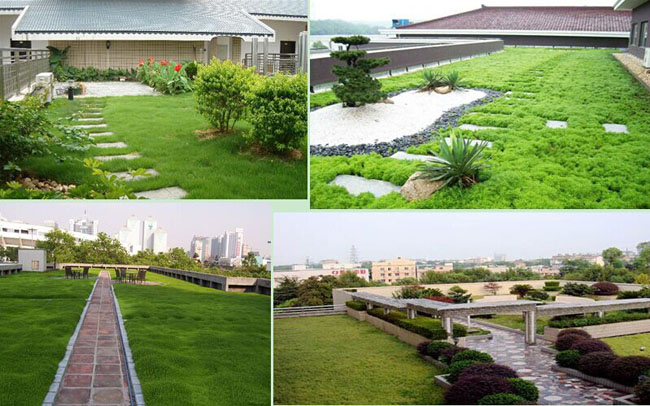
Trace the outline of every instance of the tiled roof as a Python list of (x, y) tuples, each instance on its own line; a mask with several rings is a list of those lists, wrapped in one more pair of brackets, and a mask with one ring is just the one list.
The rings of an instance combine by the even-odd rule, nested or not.
[(268, 15), (283, 17), (307, 17), (307, 0), (82, 0), (0, 0), (0, 9), (21, 6), (29, 4), (29, 8), (17, 26), (16, 33), (22, 34), (37, 33), (52, 33), (173, 34), (229, 35), (263, 36), (272, 34), (258, 19)]
[(631, 23), (631, 13), (627, 11), (615, 11), (609, 7), (483, 7), (479, 9), (424, 22), (417, 23), (401, 27), (400, 29), (468, 30), (548, 31), (601, 32), (629, 32)]

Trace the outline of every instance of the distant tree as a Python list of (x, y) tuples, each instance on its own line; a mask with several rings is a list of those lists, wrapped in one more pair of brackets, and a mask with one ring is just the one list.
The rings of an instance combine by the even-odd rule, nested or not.
[(563, 265), (560, 268), (560, 275), (563, 276), (569, 273), (581, 272), (587, 269), (591, 266), (591, 262), (581, 259), (576, 259), (574, 260), (570, 260), (564, 261)]
[(129, 254), (119, 241), (110, 237), (105, 233), (99, 233), (96, 239), (91, 241), (82, 241), (77, 247), (77, 260), (80, 262), (98, 264), (127, 264), (131, 261)]
[(466, 290), (457, 285), (450, 288), (447, 295), (452, 299), (453, 299), (455, 303), (467, 303), (471, 297), (471, 294), (468, 294)]
[(392, 285), (398, 286), (411, 285), (417, 284), (419, 282), (414, 278), (410, 277), (406, 277), (406, 278), (401, 279), (392, 283)]
[(249, 252), (242, 262), (242, 267), (251, 269), (253, 268), (257, 268), (258, 266), (257, 260), (255, 255), (253, 252)]
[(300, 284), (297, 291), (298, 295), (297, 306), (313, 306), (328, 305), (333, 303), (332, 296), (332, 290), (340, 287), (338, 279), (337, 277), (327, 275), (329, 276), (311, 277), (305, 280)]
[(637, 277), (635, 279), (635, 283), (643, 285), (650, 285), (650, 276), (647, 274), (643, 274), (644, 273), (637, 275)]
[(510, 293), (512, 294), (516, 294), (521, 298), (523, 298), (530, 292), (535, 289), (530, 285), (528, 284), (516, 284), (510, 289)]
[(619, 249), (615, 247), (611, 247), (606, 249), (602, 252), (603, 259), (606, 266), (614, 266), (622, 260), (623, 256), (623, 252)]
[(274, 300), (274, 306), (277, 306), (289, 300), (298, 298), (298, 292), (299, 282), (294, 278), (290, 278), (285, 276), (280, 282), (273, 290)]
[(16, 262), (18, 259), (18, 248), (16, 247), (0, 247), (0, 259), (5, 258), (9, 261), (12, 262)]
[(637, 253), (641, 254), (641, 252), (645, 249), (650, 248), (650, 241), (646, 241), (648, 242), (643, 242), (639, 243), (636, 247), (637, 251)]
[(350, 288), (355, 287), (365, 287), (369, 285), (367, 281), (359, 276), (355, 273), (351, 271), (347, 271), (342, 274), (338, 277), (340, 287)]
[(328, 47), (320, 41), (315, 41), (315, 42), (311, 44), (311, 49), (317, 50), (328, 49)]
[(488, 283), (484, 285), (484, 289), (485, 289), (494, 295), (496, 295), (501, 288), (502, 286), (495, 282), (488, 282)]
[(76, 240), (71, 234), (59, 229), (55, 229), (45, 234), (45, 240), (36, 242), (36, 248), (43, 249), (47, 252), (47, 261), (52, 263), (56, 269), (57, 264), (64, 262), (75, 262)]

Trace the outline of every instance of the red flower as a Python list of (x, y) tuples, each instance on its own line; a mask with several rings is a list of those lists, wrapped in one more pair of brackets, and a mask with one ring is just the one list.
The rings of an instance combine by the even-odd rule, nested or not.
[(160, 66), (166, 66), (170, 63), (166, 60), (161, 60), (160, 64), (162, 65)]
[(156, 60), (154, 58), (150, 57), (146, 59), (148, 60), (148, 62), (152, 63)]
[(181, 64), (177, 64), (174, 69), (175, 69), (176, 72), (180, 72), (180, 71), (182, 67), (182, 65)]

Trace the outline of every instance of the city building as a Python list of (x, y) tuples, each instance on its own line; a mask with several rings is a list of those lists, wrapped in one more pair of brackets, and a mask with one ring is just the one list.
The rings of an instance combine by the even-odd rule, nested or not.
[(563, 266), (566, 261), (577, 260), (583, 260), (595, 265), (604, 266), (604, 261), (602, 255), (596, 254), (561, 254), (551, 257), (551, 268), (555, 270), (559, 270)]
[(416, 261), (405, 259), (399, 257), (392, 260), (377, 262), (372, 262), (371, 275), (372, 280), (387, 283), (392, 283), (407, 278), (417, 278), (417, 265)]
[(339, 263), (338, 261), (334, 260), (323, 260), (322, 262), (321, 260), (321, 265), (322, 269), (326, 270), (345, 269), (352, 269), (361, 268), (361, 264), (359, 263)]
[(641, 59), (644, 59), (647, 51), (650, 47), (650, 43), (648, 40), (649, 32), (650, 10), (650, 0), (618, 0), (614, 7), (615, 10), (632, 12), (632, 16), (628, 28), (630, 33), (629, 38), (628, 52)]
[(129, 254), (133, 255), (146, 250), (151, 251), (157, 254), (168, 251), (167, 242), (167, 232), (158, 226), (157, 221), (150, 217), (142, 221), (132, 215), (127, 221), (126, 225), (120, 229), (116, 237)]
[(494, 255), (494, 261), (497, 262), (505, 262), (507, 257), (506, 254), (496, 253)]
[(90, 220), (86, 217), (80, 219), (69, 219), (69, 231), (92, 235), (96, 236), (98, 234), (98, 230), (99, 220)]
[(543, 265), (532, 265), (534, 266), (529, 266), (527, 269), (533, 272), (541, 274), (543, 276), (558, 276), (560, 273), (559, 269), (552, 269), (551, 267)]
[(453, 271), (454, 267), (453, 263), (448, 262), (443, 264), (418, 264), (417, 269), (417, 275), (419, 279), (423, 274), (427, 272), (444, 273), (448, 273)]
[[(42, 225), (28, 223), (18, 220), (11, 221), (4, 217), (0, 216), (0, 247), (34, 248), (37, 241), (44, 241), (46, 238), (46, 234), (58, 228), (58, 225), (54, 221), (49, 221)], [(72, 231), (68, 232), (78, 241), (96, 240), (96, 236), (78, 232)]]
[(338, 277), (347, 272), (352, 272), (364, 280), (369, 281), (369, 271), (365, 268), (353, 268), (349, 269), (339, 268), (330, 268), (326, 269), (322, 268), (307, 268), (306, 265), (293, 265), (292, 270), (282, 271), (273, 270), (273, 283), (275, 287), (286, 277), (301, 281), (305, 280), (311, 277), (332, 276)]
[(194, 236), (191, 243), (189, 256), (201, 262), (211, 261), (215, 259), (214, 255), (212, 254), (213, 248), (213, 239), (208, 237), (198, 236)]

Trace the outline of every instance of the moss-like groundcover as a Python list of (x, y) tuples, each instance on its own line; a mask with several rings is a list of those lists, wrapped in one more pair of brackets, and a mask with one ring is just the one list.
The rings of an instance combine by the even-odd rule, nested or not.
[[(503, 130), (486, 130), (475, 133), (463, 131), (463, 136), (494, 142), (493, 148), (485, 150), (491, 167), (482, 172), (478, 184), (468, 189), (452, 187), (441, 190), (428, 199), (409, 203), (396, 192), (378, 199), (367, 193), (356, 197), (348, 194), (344, 188), (327, 185), (339, 174), (352, 174), (402, 185), (416, 170), (417, 163), (369, 155), (350, 157), (311, 157), (311, 204), (313, 208), (573, 208), (595, 209), (616, 208), (650, 208), (650, 96), (607, 50), (580, 50), (507, 48), (505, 52), (456, 63), (439, 69), (444, 72), (456, 69), (466, 80), (468, 87), (514, 92), (490, 104), (478, 107), (461, 119), (460, 123), (507, 128)], [(423, 81), (419, 72), (382, 80), (384, 91), (392, 91), (417, 87)], [(331, 92), (311, 96), (312, 107), (336, 103)], [(605, 133), (604, 123), (626, 124), (630, 134)], [(546, 129), (546, 120), (568, 121), (568, 129)], [(436, 145), (432, 143), (410, 148), (407, 152), (423, 154)]]
[(68, 342), (75, 329), (94, 283), (95, 270), (89, 279), (66, 280), (62, 278), (65, 273), (58, 271), (44, 274), (38, 273), (24, 273), (0, 278), (0, 335), (2, 344), (0, 346), (0, 405), (34, 405), (41, 404), (54, 378), (59, 362), (63, 359)]
[[(98, 143), (125, 142), (129, 147), (116, 149), (103, 149), (92, 147), (89, 151), (65, 154), (81, 159), (77, 161), (71, 160), (61, 163), (48, 156), (31, 158), (21, 164), (24, 173), (42, 179), (51, 179), (63, 184), (81, 184), (93, 179), (91, 171), (83, 166), (83, 158), (101, 155), (118, 155), (138, 152), (142, 157), (131, 161), (119, 160), (102, 163), (101, 168), (111, 172), (122, 172), (130, 169), (145, 168), (155, 169), (160, 175), (129, 183), (134, 192), (177, 186), (187, 191), (189, 199), (304, 199), (307, 195), (307, 160), (304, 153), (301, 159), (286, 158), (270, 155), (264, 155), (251, 151), (242, 133), (250, 131), (251, 125), (243, 120), (238, 123), (233, 134), (217, 135), (213, 138), (203, 139), (195, 134), (196, 130), (207, 130), (211, 125), (195, 110), (196, 103), (191, 93), (173, 96), (110, 97), (94, 100), (105, 105), (103, 116), (108, 128), (91, 129), (90, 132), (112, 132), (116, 135), (97, 138)], [(56, 100), (50, 108), (52, 120), (69, 117), (82, 109), (80, 101)]]
[(202, 287), (149, 272), (146, 279), (164, 284), (155, 286), (142, 286), (126, 284), (114, 284), (115, 293), (120, 305), (138, 376), (141, 382), (146, 402), (153, 405), (260, 405), (270, 403), (271, 362), (270, 313), (271, 299), (267, 296), (257, 294), (224, 292)]

